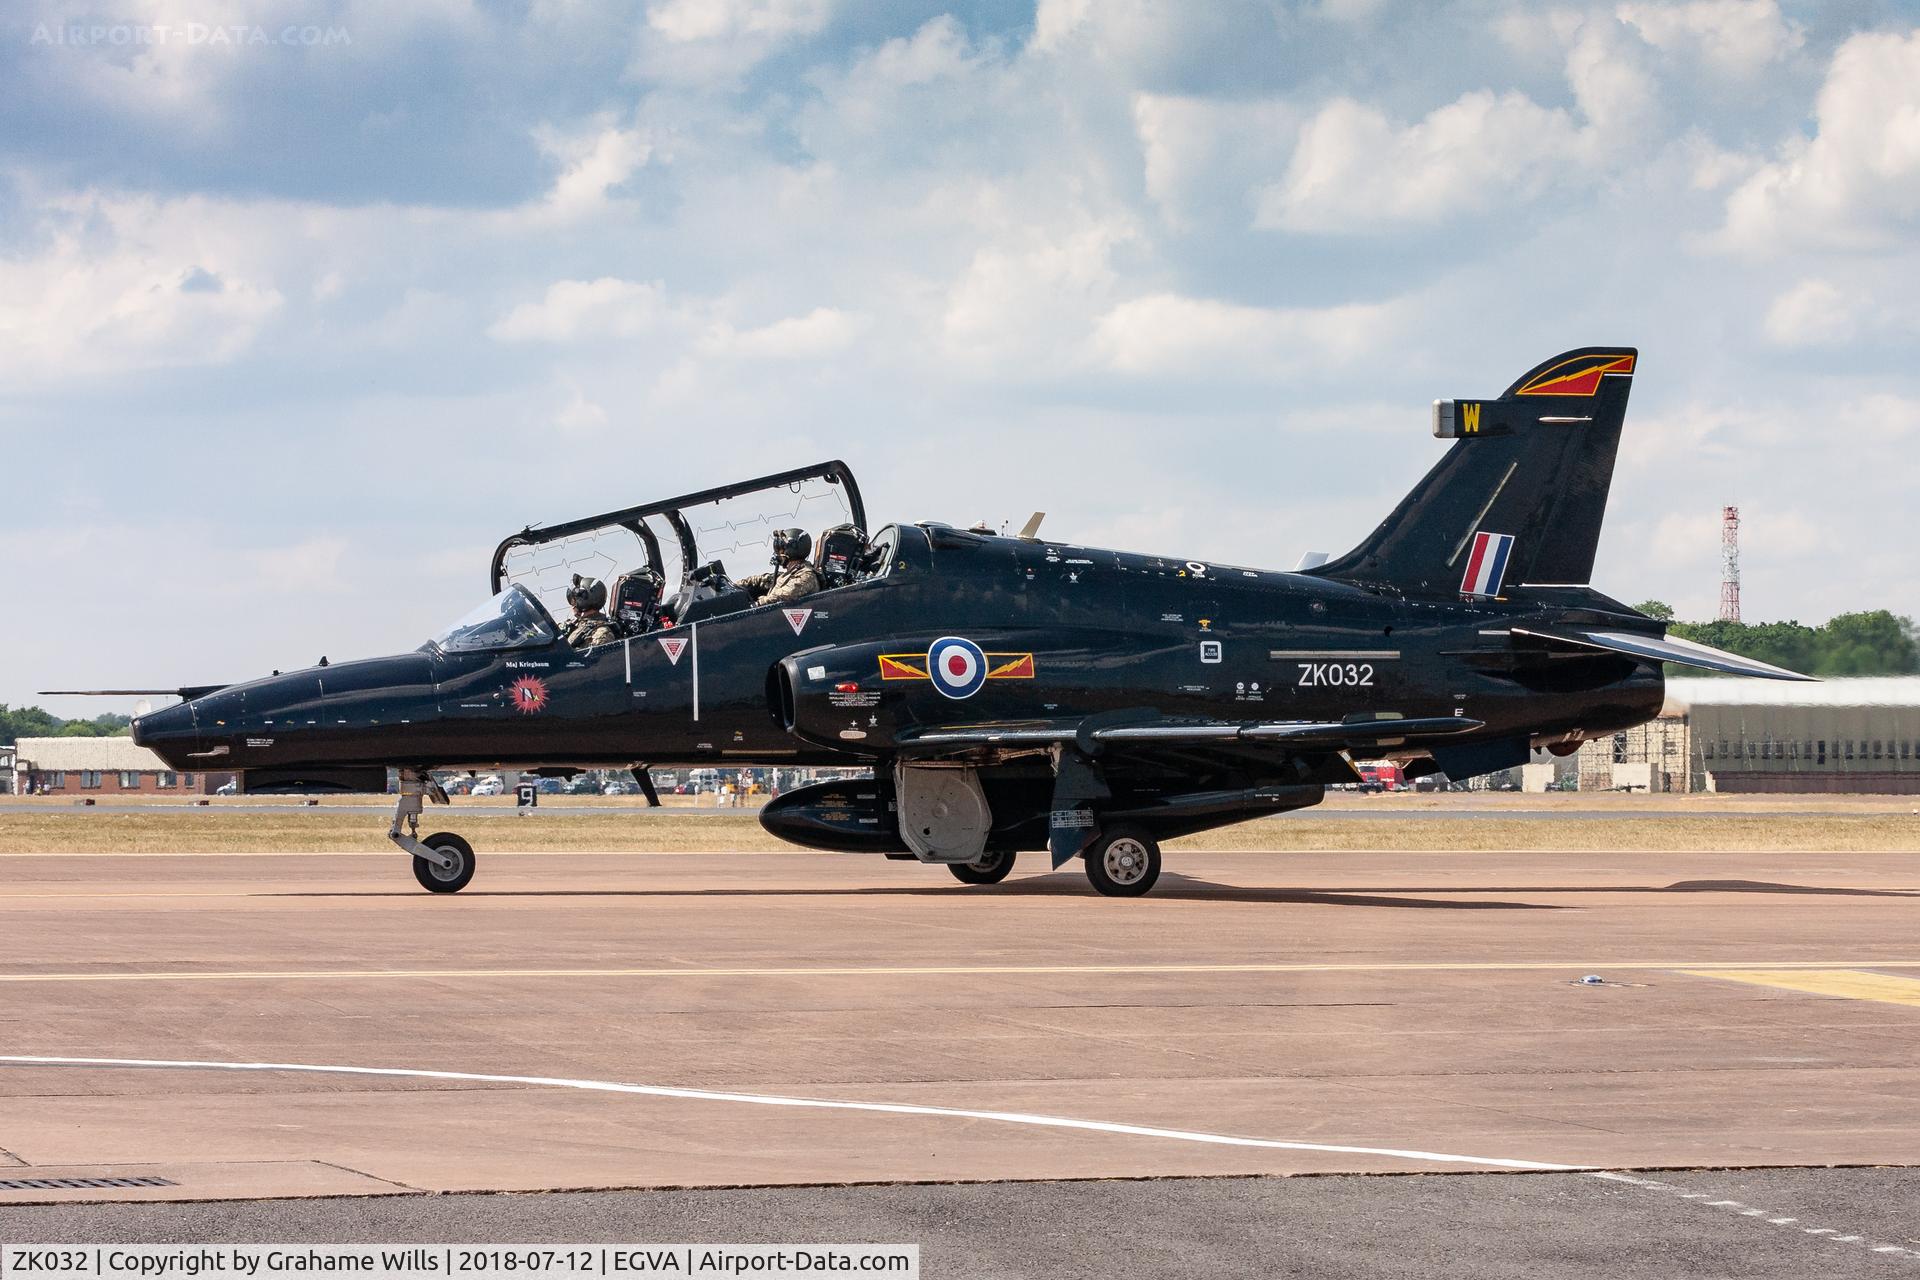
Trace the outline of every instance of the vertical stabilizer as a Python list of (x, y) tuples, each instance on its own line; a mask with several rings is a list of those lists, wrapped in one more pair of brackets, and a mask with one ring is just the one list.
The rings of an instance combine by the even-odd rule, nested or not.
[(1495, 597), (1522, 584), (1585, 585), (1590, 581), (1637, 354), (1631, 347), (1590, 347), (1564, 353), (1540, 364), (1494, 399), (1436, 401), (1433, 432), (1455, 442), (1446, 454), (1366, 540), (1350, 552), (1308, 572), (1359, 584), (1382, 585), (1413, 594)]

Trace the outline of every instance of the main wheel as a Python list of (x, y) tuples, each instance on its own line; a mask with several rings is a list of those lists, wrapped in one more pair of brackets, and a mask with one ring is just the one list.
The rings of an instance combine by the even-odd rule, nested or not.
[(987, 885), (999, 883), (1009, 875), (1015, 863), (1015, 853), (1011, 851), (988, 851), (972, 862), (947, 864), (949, 871), (961, 882), (972, 885)]
[(414, 875), (422, 887), (433, 893), (452, 893), (460, 891), (471, 881), (475, 871), (475, 856), (471, 845), (458, 835), (443, 832), (431, 835), (421, 842), (425, 846), (453, 859), (454, 866), (442, 867), (418, 857), (411, 858)]
[(1094, 889), (1104, 896), (1131, 897), (1144, 895), (1154, 886), (1161, 869), (1161, 853), (1158, 843), (1145, 831), (1136, 827), (1120, 826), (1104, 832), (1085, 853), (1086, 873)]

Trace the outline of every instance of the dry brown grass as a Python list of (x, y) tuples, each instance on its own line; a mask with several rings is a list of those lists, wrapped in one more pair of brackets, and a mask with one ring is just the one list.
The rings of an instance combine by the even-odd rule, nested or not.
[[(1172, 842), (1172, 847), (1223, 850), (1624, 850), (1883, 851), (1920, 852), (1920, 820), (1907, 811), (1678, 813), (1669, 815), (1520, 817), (1494, 809), (1466, 816), (1404, 811), (1400, 815), (1329, 817), (1311, 813), (1260, 820)], [(216, 808), (134, 812), (39, 806), (0, 812), (0, 853), (119, 852), (141, 854), (269, 852), (388, 851), (386, 814), (373, 808), (280, 807), (254, 812)], [(422, 831), (457, 830), (482, 850), (643, 852), (770, 851), (792, 848), (764, 834), (752, 812), (697, 815), (668, 811), (569, 812), (556, 808), (523, 818), (497, 807), (463, 805), (426, 814)]]

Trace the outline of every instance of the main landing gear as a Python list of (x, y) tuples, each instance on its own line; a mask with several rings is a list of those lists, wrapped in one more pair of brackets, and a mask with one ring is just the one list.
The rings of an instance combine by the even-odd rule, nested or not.
[(992, 885), (1002, 881), (1010, 874), (1015, 862), (1015, 852), (1003, 851), (987, 851), (971, 862), (946, 864), (952, 875), (963, 883), (973, 885)]
[[(1082, 855), (1090, 884), (1100, 895), (1116, 897), (1138, 897), (1151, 891), (1163, 866), (1159, 843), (1142, 828), (1127, 825), (1103, 832)], [(1005, 880), (1014, 867), (1016, 855), (1010, 851), (989, 851), (970, 862), (944, 864), (958, 881), (970, 885), (993, 885)]]
[(1093, 888), (1103, 896), (1134, 897), (1144, 895), (1153, 887), (1161, 871), (1162, 859), (1159, 844), (1142, 828), (1122, 825), (1107, 829), (1089, 845), (1084, 855), (1087, 876)]
[(415, 877), (422, 887), (433, 893), (454, 893), (466, 887), (475, 873), (475, 855), (470, 844), (458, 835), (445, 832), (431, 834), (423, 840), (418, 838), (418, 824), (425, 800), (441, 806), (449, 803), (444, 791), (421, 771), (401, 770), (400, 775), (400, 793), (389, 837), (401, 849), (411, 855)]

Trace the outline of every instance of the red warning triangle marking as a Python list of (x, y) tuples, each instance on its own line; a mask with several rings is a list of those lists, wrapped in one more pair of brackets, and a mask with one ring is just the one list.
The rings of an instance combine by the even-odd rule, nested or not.
[(676, 666), (689, 642), (688, 637), (663, 637), (657, 641), (671, 663)]
[(797, 637), (803, 631), (813, 612), (812, 608), (794, 608), (783, 610), (784, 615)]

